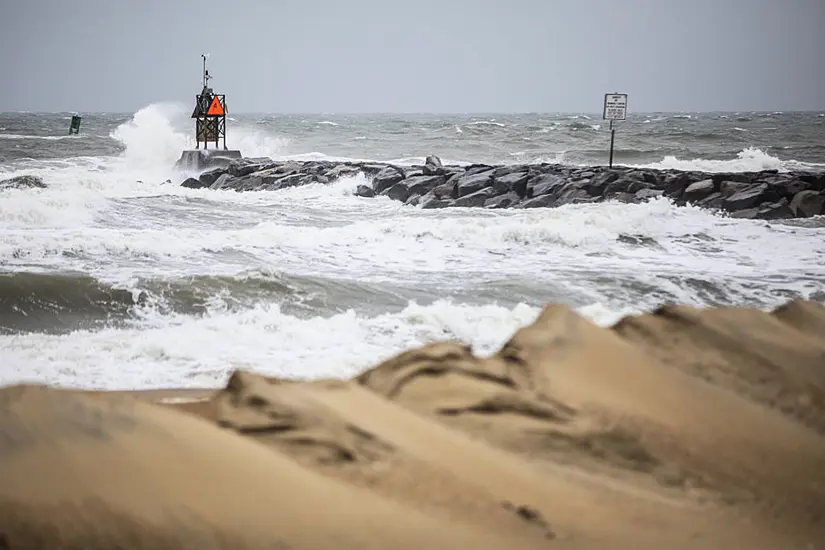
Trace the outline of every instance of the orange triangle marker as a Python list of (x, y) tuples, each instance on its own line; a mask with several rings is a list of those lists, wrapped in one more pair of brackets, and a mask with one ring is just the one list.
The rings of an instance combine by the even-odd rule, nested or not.
[(221, 116), (225, 115), (224, 109), (220, 102), (218, 97), (216, 95), (212, 101), (208, 110), (206, 114), (209, 115), (217, 115)]

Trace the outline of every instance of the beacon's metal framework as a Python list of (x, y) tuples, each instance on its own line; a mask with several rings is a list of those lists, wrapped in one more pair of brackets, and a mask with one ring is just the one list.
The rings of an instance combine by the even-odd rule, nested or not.
[(211, 78), (206, 67), (207, 56), (202, 53), (203, 65), (203, 87), (201, 93), (196, 96), (196, 103), (191, 118), (195, 118), (196, 149), (200, 148), (201, 142), (206, 150), (208, 143), (213, 142), (217, 149), (221, 140), (226, 151), (226, 111), (225, 94), (215, 94), (208, 83)]

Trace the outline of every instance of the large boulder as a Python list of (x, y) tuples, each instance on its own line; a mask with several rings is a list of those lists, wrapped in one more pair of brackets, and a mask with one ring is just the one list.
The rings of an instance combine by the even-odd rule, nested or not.
[(640, 190), (635, 193), (635, 198), (637, 202), (647, 201), (652, 199), (657, 198), (662, 196), (664, 192), (658, 189), (645, 188)]
[(694, 181), (691, 175), (687, 173), (678, 173), (670, 176), (665, 179), (664, 192), (664, 196), (674, 199), (680, 199), (685, 191)]
[(363, 184), (359, 184), (356, 188), (354, 195), (359, 197), (370, 198), (375, 197), (375, 193), (372, 187)]
[(409, 178), (398, 183), (406, 185), (410, 192), (410, 194), (416, 194), (423, 195), (435, 188), (445, 183), (446, 178), (442, 175), (422, 175)]
[(450, 206), (452, 201), (439, 198), (432, 192), (430, 192), (420, 198), (418, 205), (423, 209), (433, 209), (444, 208)]
[(313, 176), (300, 173), (295, 173), (285, 176), (270, 176), (262, 178), (262, 183), (264, 190), (274, 191), (303, 185), (310, 182), (312, 180)]
[(750, 186), (752, 184), (748, 182), (744, 182), (733, 180), (724, 180), (719, 183), (719, 191), (723, 197), (729, 197), (742, 190)]
[(377, 174), (374, 176), (372, 184), (373, 188), (376, 194), (380, 194), (402, 180), (406, 177), (403, 171), (392, 166), (387, 166)]
[(514, 171), (499, 175), (494, 175), (493, 188), (497, 193), (502, 194), (513, 191), (521, 197), (526, 196), (526, 189), (529, 176), (527, 171)]
[(731, 218), (770, 220), (793, 218), (793, 213), (788, 205), (782, 201), (767, 203), (754, 207), (736, 211), (730, 214)]
[(811, 217), (825, 214), (825, 193), (819, 192), (812, 190), (804, 190), (797, 193), (790, 202), (789, 208), (796, 217)]
[(567, 182), (565, 178), (557, 174), (548, 173), (527, 181), (527, 196), (528, 198), (551, 194), (554, 195), (562, 191), (563, 187)]
[(423, 167), (423, 175), (443, 175), (445, 171), (441, 160), (439, 157), (432, 155), (426, 157), (424, 166)]
[(462, 197), (476, 192), (492, 185), (492, 170), (489, 169), (482, 172), (476, 173), (469, 173), (469, 171), (457, 179), (456, 186), (457, 196)]
[(521, 198), (519, 194), (514, 191), (511, 191), (502, 195), (494, 196), (486, 200), (484, 204), (485, 207), (495, 209), (511, 207), (518, 203)]
[(590, 180), (583, 188), (592, 196), (602, 196), (604, 193), (608, 184), (612, 183), (618, 179), (620, 175), (618, 172), (612, 171), (604, 171), (593, 176)]
[(433, 192), (436, 198), (443, 199), (454, 199), (458, 197), (457, 193), (455, 179), (451, 178), (450, 180), (433, 188)]
[(201, 180), (194, 178), (190, 177), (183, 181), (180, 186), (186, 188), (194, 189), (198, 189), (202, 188), (209, 187), (209, 184), (204, 184)]
[(224, 173), (215, 180), (208, 188), (214, 190), (219, 190), (233, 187), (232, 186), (232, 182), (238, 178), (228, 173)]
[(460, 197), (453, 202), (454, 206), (461, 207), (480, 207), (485, 205), (486, 201), (496, 195), (492, 187), (487, 187), (470, 194)]
[(220, 176), (226, 173), (226, 169), (221, 167), (220, 168), (216, 168), (204, 172), (199, 175), (198, 180), (202, 183), (201, 187), (208, 187), (212, 185)]
[(242, 177), (274, 166), (276, 163), (270, 159), (266, 158), (241, 158), (243, 159), (232, 160), (227, 166), (226, 171), (231, 175), (237, 177)]
[(516, 205), (517, 208), (533, 208), (552, 207), (556, 206), (556, 199), (550, 194), (546, 194), (531, 198), (530, 198)]
[(263, 178), (253, 173), (242, 177), (238, 178), (232, 182), (232, 188), (239, 192), (244, 191), (256, 191), (260, 190), (264, 187)]
[(715, 185), (712, 179), (706, 179), (691, 184), (686, 188), (682, 194), (681, 199), (689, 203), (697, 202), (711, 195), (715, 190)]
[(724, 199), (723, 204), (724, 209), (730, 211), (735, 211), (744, 210), (756, 207), (760, 205), (779, 201), (781, 197), (774, 187), (766, 183), (754, 183), (743, 189)]
[(386, 196), (394, 200), (403, 202), (407, 200), (411, 195), (409, 187), (403, 182), (398, 182), (392, 186), (381, 193), (381, 194)]

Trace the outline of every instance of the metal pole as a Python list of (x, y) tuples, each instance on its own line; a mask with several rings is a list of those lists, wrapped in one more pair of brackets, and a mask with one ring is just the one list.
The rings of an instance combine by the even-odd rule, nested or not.
[(613, 120), (610, 120), (610, 124), (611, 136), (610, 143), (609, 164), (609, 168), (612, 168), (613, 165), (614, 147), (615, 130), (614, 127)]

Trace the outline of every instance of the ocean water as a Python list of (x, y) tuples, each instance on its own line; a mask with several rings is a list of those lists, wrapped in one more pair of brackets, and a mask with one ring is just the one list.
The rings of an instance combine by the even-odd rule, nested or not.
[[(25, 173), (43, 177), (48, 189), (0, 189), (0, 384), (25, 381), (95, 388), (215, 387), (236, 367), (284, 377), (348, 377), (404, 349), (445, 338), (463, 340), (482, 354), (494, 351), (520, 327), (531, 322), (546, 302), (564, 302), (602, 326), (671, 301), (701, 306), (736, 305), (770, 308), (797, 296), (825, 301), (825, 218), (772, 222), (731, 219), (692, 207), (676, 207), (664, 198), (638, 205), (605, 203), (530, 210), (451, 209), (427, 211), (382, 198), (366, 199), (352, 195), (363, 177), (275, 192), (240, 193), (182, 189), (177, 184), (186, 176), (172, 169), (182, 149), (193, 146), (193, 126), (188, 105), (152, 104), (132, 114), (84, 114), (81, 136), (67, 136), (70, 114), (0, 113), (0, 180)], [(411, 164), (432, 153), (451, 163), (557, 162), (581, 165), (606, 164), (609, 131), (596, 114), (457, 115), (327, 115), (244, 114), (228, 118), (228, 144), (247, 155), (281, 159), (369, 159)], [(658, 113), (635, 116), (616, 126), (617, 164), (727, 172), (751, 170), (825, 170), (825, 115), (818, 113)]]

